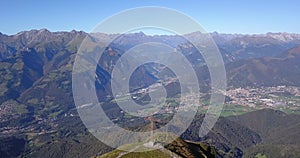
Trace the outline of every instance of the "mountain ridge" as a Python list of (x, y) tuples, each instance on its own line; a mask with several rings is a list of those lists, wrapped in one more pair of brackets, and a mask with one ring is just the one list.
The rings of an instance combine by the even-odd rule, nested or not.
[[(94, 37), (84, 32), (73, 31), (69, 32), (59, 32), (53, 33), (47, 30), (33, 30), (10, 36), (0, 34), (0, 41), (0, 128), (1, 136), (6, 138), (0, 140), (11, 147), (3, 150), (11, 152), (15, 146), (9, 143), (22, 142), (18, 155), (26, 157), (41, 157), (44, 153), (48, 158), (54, 155), (58, 157), (91, 156), (97, 153), (101, 154), (113, 150), (97, 140), (85, 128), (78, 116), (72, 96), (72, 70), (76, 53), (83, 39), (87, 36), (96, 42), (102, 40), (95, 37), (101, 37), (109, 39), (118, 35), (99, 34)], [(287, 34), (252, 35), (252, 36), (220, 34), (215, 33), (214, 37), (224, 60), (227, 72), (229, 85), (234, 87), (291, 85), (299, 87), (300, 69), (299, 63), (300, 57), (300, 40), (297, 35), (291, 37)], [(229, 157), (240, 157), (248, 153), (253, 156), (262, 150), (271, 148), (273, 143), (279, 143), (279, 147), (284, 146), (288, 147), (292, 145), (297, 147), (298, 133), (299, 128), (297, 123), (298, 117), (285, 114), (276, 115), (274, 111), (268, 109), (264, 112), (260, 111), (232, 118), (220, 118), (211, 132), (203, 140), (197, 136), (202, 117), (198, 116), (190, 127), (181, 137), (187, 140), (204, 142), (218, 150), (221, 155), (229, 155)], [(179, 36), (148, 36), (142, 33), (135, 33), (122, 36), (104, 50), (102, 58), (97, 67), (95, 74), (95, 86), (100, 100), (106, 103), (102, 108), (110, 115), (115, 116), (124, 124), (136, 125), (141, 122), (148, 123), (143, 119), (130, 122), (130, 116), (121, 113), (119, 109), (115, 108), (116, 104), (109, 92), (112, 68), (121, 55), (136, 44), (152, 41), (171, 45), (182, 52), (192, 64), (200, 81), (199, 85), (205, 88), (210, 86), (209, 72), (200, 54), (194, 47)], [(171, 71), (159, 65), (147, 65), (141, 67), (135, 72), (137, 77), (132, 78), (132, 85), (134, 90), (146, 87), (163, 79), (173, 77)], [(170, 97), (176, 96), (179, 83), (174, 81), (170, 87), (166, 87), (167, 91), (173, 92)], [(253, 124), (249, 123), (249, 115), (257, 120)], [(265, 129), (267, 127), (277, 131), (273, 133)], [(130, 58), (124, 65), (130, 63)], [(177, 104), (170, 99), (172, 104)], [(81, 150), (88, 153), (80, 153)], [(267, 115), (271, 117), (263, 117)]]

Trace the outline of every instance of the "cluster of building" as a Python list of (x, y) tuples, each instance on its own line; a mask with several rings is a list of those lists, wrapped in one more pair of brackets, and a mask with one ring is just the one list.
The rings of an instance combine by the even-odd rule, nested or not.
[(262, 106), (272, 107), (287, 106), (300, 106), (300, 88), (298, 87), (286, 86), (277, 86), (275, 87), (269, 87), (251, 88), (251, 87), (232, 89), (227, 91), (227, 96), (231, 99), (226, 103), (231, 104), (242, 105), (251, 107)]

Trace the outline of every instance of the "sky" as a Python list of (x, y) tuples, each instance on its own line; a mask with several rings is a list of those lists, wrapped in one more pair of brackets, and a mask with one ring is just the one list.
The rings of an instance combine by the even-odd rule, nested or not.
[(231, 33), (254, 34), (273, 32), (277, 32), (300, 33), (300, 10), (299, 12), (300, 1), (296, 0), (277, 1), (273, 0), (251, 0), (247, 1), (243, 0), (218, 0), (208, 0), (204, 1), (200, 0), (114, 0), (87, 0), (78, 2), (74, 0), (50, 0), (46, 1), (40, 0), (2, 0), (0, 3), (1, 8), (0, 11), (0, 32), (8, 35), (15, 34), (21, 31), (46, 28), (51, 31), (62, 31), (81, 30), (87, 32), (91, 32), (97, 24), (115, 14), (127, 9), (146, 6), (154, 6), (165, 7), (177, 10), (191, 17), (201, 24), (204, 29), (209, 32)]

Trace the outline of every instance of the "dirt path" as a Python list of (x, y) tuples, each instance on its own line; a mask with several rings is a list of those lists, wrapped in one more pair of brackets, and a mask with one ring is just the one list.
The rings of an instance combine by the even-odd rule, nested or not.
[(119, 154), (116, 158), (120, 158), (125, 155), (134, 151), (140, 147), (138, 146), (137, 146), (132, 149), (126, 152), (123, 152)]

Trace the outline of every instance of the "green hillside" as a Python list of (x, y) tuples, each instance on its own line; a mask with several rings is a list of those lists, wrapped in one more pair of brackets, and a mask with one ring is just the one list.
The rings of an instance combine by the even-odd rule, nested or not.
[[(164, 146), (158, 147), (160, 149), (157, 149), (153, 148), (154, 149), (149, 151), (139, 152), (135, 152), (135, 150), (140, 150), (137, 148), (147, 148), (142, 144), (131, 145), (127, 145), (127, 150), (125, 151), (119, 150), (115, 150), (106, 154), (96, 157), (98, 158), (117, 158), (115, 157), (122, 158), (137, 158), (135, 157), (144, 158), (152, 157), (163, 158), (178, 157), (178, 158), (182, 157), (191, 158), (214, 158), (218, 156), (218, 155), (215, 149), (203, 143), (198, 143), (189, 141), (185, 141), (179, 138), (176, 139), (176, 140), (169, 144)], [(132, 146), (129, 150), (128, 146)], [(152, 149), (148, 147), (148, 150)], [(155, 146), (159, 145), (161, 144), (155, 144), (157, 145)]]

